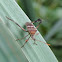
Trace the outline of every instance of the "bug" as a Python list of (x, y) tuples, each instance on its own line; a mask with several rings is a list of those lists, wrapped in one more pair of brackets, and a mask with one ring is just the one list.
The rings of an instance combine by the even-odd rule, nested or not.
[[(18, 40), (22, 40), (23, 39), (29, 35), (30, 35), (28, 39), (26, 40), (25, 41), (25, 42), (22, 46), (21, 48), (24, 47), (24, 46), (28, 41), (30, 38), (31, 37), (34, 41), (34, 44), (38, 45), (35, 43), (35, 41), (43, 42), (34, 38), (35, 33), (37, 32), (37, 28), (38, 28), (42, 21), (41, 19), (37, 19), (36, 21), (32, 22), (27, 22), (25, 23), (27, 30), (26, 30), (23, 28), (17, 23), (13, 20), (9, 18), (6, 16), (6, 18), (13, 22), (23, 30), (23, 31), (28, 32), (28, 35), (27, 35), (20, 39), (15, 40), (17, 41)], [(39, 23), (36, 28), (34, 27), (33, 23), (37, 23), (35, 22), (39, 22)], [(42, 43), (44, 43), (48, 45), (51, 45), (44, 42)]]

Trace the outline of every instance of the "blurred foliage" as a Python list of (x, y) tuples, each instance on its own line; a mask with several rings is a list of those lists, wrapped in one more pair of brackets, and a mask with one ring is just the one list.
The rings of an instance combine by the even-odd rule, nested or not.
[[(32, 0), (18, 0), (19, 7), (20, 5), (24, 11), (31, 20), (35, 20), (36, 18), (33, 6), (32, 5)], [(27, 10), (28, 10), (28, 11), (27, 12)], [(33, 15), (32, 16), (32, 14), (33, 14)]]
[[(40, 25), (40, 28), (37, 29), (40, 31), (40, 33), (44, 36), (45, 40), (47, 40), (53, 46), (51, 46), (52, 49), (59, 60), (60, 62), (62, 62), (62, 59), (60, 57), (62, 57), (62, 0), (29, 0), (29, 1), (32, 1), (32, 2), (27, 2), (27, 5), (23, 4), (21, 6), (23, 10), (28, 12), (30, 9), (29, 8), (31, 8), (31, 7), (35, 9), (32, 10), (32, 9), (31, 9), (31, 14), (30, 15), (28, 15), (28, 13), (26, 13), (28, 15), (28, 18), (29, 16), (33, 16), (34, 15), (34, 17), (33, 18), (30, 18), (31, 20), (36, 20), (37, 18), (41, 18), (43, 21), (42, 24)], [(19, 6), (21, 4), (20, 2), (22, 2), (22, 0), (17, 0), (17, 2), (19, 2)], [(28, 9), (25, 10), (25, 9), (23, 9), (23, 7), (26, 8), (27, 5), (29, 6)], [(28, 1), (28, 0), (23, 0), (23, 2)], [(33, 12), (35, 12), (35, 14)], [(35, 17), (36, 19), (34, 19)], [(49, 38), (47, 39), (47, 37)], [(60, 50), (58, 50), (59, 48)], [(30, 6), (32, 6), (30, 7)], [(30, 3), (30, 4), (29, 4)], [(61, 20), (61, 21), (60, 20)]]

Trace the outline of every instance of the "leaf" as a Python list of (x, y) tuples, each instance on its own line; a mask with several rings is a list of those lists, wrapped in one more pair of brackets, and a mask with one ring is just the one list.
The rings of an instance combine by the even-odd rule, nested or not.
[[(20, 48), (19, 44), (15, 41), (15, 39), (10, 31), (5, 25), (6, 24), (2, 23), (1, 19), (0, 22), (0, 61), (3, 62), (10, 62), (8, 61), (13, 62), (28, 62), (28, 61)], [(24, 57), (24, 61), (23, 59)]]
[[(21, 27), (24, 27), (24, 26), (26, 22), (30, 22), (29, 18), (25, 14), (22, 9), (18, 6), (18, 4), (15, 2), (15, 0), (0, 0), (0, 16), (2, 20), (5, 23), (5, 25), (0, 26), (0, 30), (2, 31), (0, 33), (2, 33), (2, 36), (0, 35), (0, 37), (3, 37), (0, 39), (3, 45), (0, 45), (1, 46), (1, 51), (2, 51), (0, 57), (3, 56), (2, 58), (3, 59), (3, 57), (4, 57), (5, 60), (7, 59), (8, 61), (5, 62), (9, 62), (10, 61), (10, 62), (58, 62), (58, 61), (55, 56), (51, 50), (48, 45), (45, 44), (41, 42), (36, 42), (37, 43), (37, 45), (35, 45), (33, 44), (34, 41), (33, 40), (29, 40), (24, 47), (22, 48), (21, 47), (24, 43), (26, 39), (29, 37), (25, 38), (25, 39), (19, 41), (16, 41), (16, 39), (24, 37), (24, 35), (27, 35), (28, 33), (26, 33), (22, 29), (19, 29), (19, 27), (14, 23), (6, 18), (6, 16), (10, 18), (19, 24)], [(37, 31), (37, 33), (39, 33), (39, 35), (35, 36), (35, 38), (39, 40), (44, 42), (47, 42), (43, 39), (43, 37), (40, 35), (40, 33)], [(6, 51), (6, 53), (2, 53), (3, 52)], [(10, 45), (11, 45), (11, 49), (10, 49)], [(3, 56), (3, 54), (6, 56)], [(4, 32), (3, 34), (2, 32)], [(8, 44), (8, 42), (10, 43)], [(10, 55), (12, 56), (10, 57)], [(3, 60), (2, 62), (4, 62)], [(5, 26), (6, 25), (6, 27)], [(1, 28), (1, 27), (3, 27)], [(9, 31), (9, 30), (11, 30)], [(9, 45), (9, 44), (11, 44)], [(12, 52), (12, 51), (14, 51)], [(7, 53), (9, 53), (7, 54)], [(7, 56), (7, 55), (9, 55)], [(16, 56), (18, 56), (16, 57)], [(11, 59), (11, 58), (13, 58)], [(19, 58), (21, 58), (19, 59)], [(1, 25), (1, 24), (0, 24)], [(9, 29), (9, 30), (8, 30)], [(1, 43), (0, 44), (1, 44)], [(16, 52), (16, 53), (15, 53)], [(1, 59), (1, 58), (0, 58)]]

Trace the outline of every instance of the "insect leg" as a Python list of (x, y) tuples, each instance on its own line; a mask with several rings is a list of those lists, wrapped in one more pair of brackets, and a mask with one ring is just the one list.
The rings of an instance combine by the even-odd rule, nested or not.
[(38, 20), (31, 22), (34, 23), (39, 22), (39, 20), (41, 24), (42, 20), (40, 19), (36, 19)]
[(42, 21), (41, 19), (37, 19), (36, 21), (32, 22), (33, 23), (39, 22), (38, 26), (36, 27), (37, 29)]
[(5, 17), (13, 22), (23, 30), (27, 32), (24, 28), (23, 28), (17, 23), (13, 20), (9, 18), (7, 16)]
[(36, 39), (34, 40), (41, 42), (50, 46), (50, 44), (44, 42)]
[(41, 19), (36, 20), (39, 22), (38, 26), (35, 28), (38, 28), (42, 21)]
[(16, 39), (16, 41), (21, 40), (28, 36), (29, 34), (20, 39)]
[(36, 43), (36, 39), (35, 41), (33, 38), (34, 42), (33, 44), (38, 45)]
[(24, 46), (28, 41), (30, 37), (29, 37), (22, 46), (21, 48), (24, 47)]
[(40, 34), (38, 33), (34, 34), (36, 35)]
[(31, 37), (34, 41), (33, 45), (34, 44), (38, 45), (36, 43), (36, 40), (32, 35)]

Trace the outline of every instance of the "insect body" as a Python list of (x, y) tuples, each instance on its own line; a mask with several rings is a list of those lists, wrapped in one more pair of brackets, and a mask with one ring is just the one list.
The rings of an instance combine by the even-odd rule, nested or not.
[[(22, 47), (26, 44), (30, 37), (34, 40), (34, 44), (36, 44), (35, 41), (40, 41), (39, 40), (37, 40), (34, 38), (35, 32), (36, 34), (37, 29), (42, 21), (40, 20), (42, 19), (39, 19), (33, 22), (26, 22), (26, 24), (25, 24), (27, 28), (27, 30), (26, 30), (23, 28), (17, 23), (11, 19), (7, 17), (6, 18), (10, 20), (20, 27), (20, 28), (26, 32), (30, 33), (29, 34), (25, 36), (21, 39), (17, 39), (17, 40), (21, 40), (28, 36), (29, 35), (30, 35), (28, 39), (26, 41)], [(38, 26), (35, 28), (33, 24), (33, 23), (37, 23), (35, 22), (39, 22)], [(48, 43), (43, 42), (44, 43), (46, 44)], [(43, 41), (41, 41), (39, 42), (41, 42)], [(48, 45), (50, 45), (49, 43)]]
[(26, 25), (28, 31), (31, 37), (33, 37), (37, 30), (32, 23), (27, 22)]

